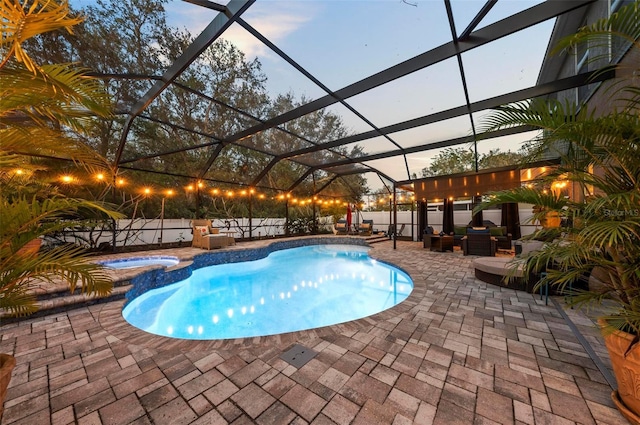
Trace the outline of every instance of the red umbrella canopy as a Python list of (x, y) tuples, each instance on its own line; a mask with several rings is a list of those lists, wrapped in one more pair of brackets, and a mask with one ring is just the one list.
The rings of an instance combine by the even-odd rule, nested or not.
[(351, 206), (349, 203), (347, 206), (346, 217), (347, 225), (348, 229), (351, 225), (352, 221), (352, 213)]

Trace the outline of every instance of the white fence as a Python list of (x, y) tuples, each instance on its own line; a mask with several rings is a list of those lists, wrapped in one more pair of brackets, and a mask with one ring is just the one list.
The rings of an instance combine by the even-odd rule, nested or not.
[[(190, 242), (192, 238), (191, 223), (190, 219), (135, 219), (118, 220), (115, 242), (116, 247), (164, 243), (168, 244), (180, 242)], [(251, 222), (251, 238), (267, 238), (285, 235), (285, 218), (281, 218), (253, 218)], [(75, 232), (66, 234), (64, 239), (69, 241), (82, 239), (85, 245), (92, 247), (103, 245), (113, 245), (113, 231), (106, 228), (101, 230), (97, 229), (90, 232)], [(373, 220), (373, 230), (380, 233), (388, 231), (394, 215), (388, 211), (355, 211), (352, 216), (352, 223), (356, 225), (364, 220)], [(249, 218), (212, 219), (212, 225), (238, 239), (249, 238)], [(422, 231), (418, 226), (418, 211), (397, 211), (397, 229), (404, 225), (403, 236), (418, 240)], [(536, 229), (535, 225), (526, 223), (532, 214), (531, 205), (519, 205), (521, 230), (523, 236), (531, 233)], [(471, 219), (471, 210), (459, 209), (454, 212), (454, 223), (459, 226), (466, 225)], [(442, 229), (442, 211), (428, 211), (428, 224), (438, 230)], [(501, 224), (501, 210), (485, 210), (482, 217), (486, 220), (490, 220), (497, 224)], [(332, 217), (319, 217), (319, 227), (321, 231), (332, 231)]]

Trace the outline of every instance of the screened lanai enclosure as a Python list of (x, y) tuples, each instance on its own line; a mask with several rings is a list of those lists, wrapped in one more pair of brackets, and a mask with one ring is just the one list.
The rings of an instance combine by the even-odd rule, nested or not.
[[(575, 30), (594, 0), (548, 1), (429, 1), (305, 2), (233, 0), (227, 3), (191, 0), (166, 4), (167, 20), (186, 27), (195, 36), (174, 59), (164, 58), (162, 74), (132, 75), (125, 69), (100, 75), (111, 83), (132, 80), (141, 96), (120, 99), (119, 112), (126, 120), (108, 148), (119, 170), (162, 174), (215, 185), (231, 185), (290, 193), (299, 190), (305, 195), (332, 194), (332, 185), (352, 175), (364, 175), (371, 186), (387, 186), (419, 176), (431, 157), (443, 148), (462, 145), (478, 151), (490, 149), (517, 150), (522, 141), (532, 137), (529, 128), (520, 127), (489, 134), (482, 134), (482, 116), (498, 106), (584, 86), (591, 75), (589, 71), (566, 77), (540, 74), (557, 17), (573, 18)], [(228, 42), (239, 48), (247, 62), (260, 62), (263, 84), (226, 73), (222, 64), (211, 65), (216, 47)], [(208, 86), (190, 85), (202, 73), (210, 73)], [(564, 62), (563, 52), (548, 61)]]
[[(153, 200), (162, 217), (215, 218), (255, 216), (258, 200), (271, 200), (274, 207), (262, 206), (262, 217), (282, 217), (293, 200), (308, 204), (335, 202), (334, 217), (348, 201), (360, 209), (397, 208), (397, 191), (414, 192), (412, 183), (427, 177), (460, 172), (476, 173), (497, 165), (481, 158), (521, 150), (536, 134), (531, 127), (521, 126), (486, 132), (486, 115), (506, 104), (551, 96), (583, 102), (601, 81), (614, 77), (613, 73), (597, 73), (586, 52), (551, 52), (557, 40), (600, 17), (607, 16), (628, 1), (614, 0), (444, 0), (308, 1), (232, 0), (226, 3), (201, 0), (139, 2), (135, 1), (73, 0), (69, 4), (86, 19), (73, 34), (48, 34), (29, 46), (42, 61), (79, 62), (104, 83), (115, 101), (115, 119), (95, 124), (87, 142), (112, 161), (115, 179), (106, 200), (129, 204), (134, 216), (145, 207), (132, 194), (162, 194)], [(453, 148), (462, 148), (472, 159), (460, 167), (453, 155), (434, 172), (434, 159)], [(182, 201), (164, 202), (181, 191), (196, 194)], [(423, 191), (410, 202), (429, 202), (435, 197)], [(515, 157), (505, 156), (497, 166), (515, 167)], [(223, 203), (224, 215), (204, 205)], [(618, 61), (624, 52), (612, 49), (610, 61)], [(183, 208), (189, 203), (193, 217)]]

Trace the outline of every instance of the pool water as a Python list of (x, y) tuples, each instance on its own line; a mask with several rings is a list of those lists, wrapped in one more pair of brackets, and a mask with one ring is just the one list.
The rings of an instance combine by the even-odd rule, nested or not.
[(177, 338), (204, 340), (264, 336), (316, 328), (359, 319), (387, 309), (405, 300), (414, 288), (410, 276), (398, 269), (368, 257), (368, 248), (351, 245), (323, 245), (296, 248), (278, 251), (261, 260), (212, 266), (195, 270), (188, 279), (145, 293), (131, 301), (123, 310), (123, 316), (130, 324), (150, 333)]
[(178, 257), (166, 256), (151, 256), (149, 257), (133, 257), (114, 260), (100, 261), (99, 263), (104, 266), (115, 269), (125, 269), (156, 265), (161, 265), (165, 267), (177, 265), (179, 261)]

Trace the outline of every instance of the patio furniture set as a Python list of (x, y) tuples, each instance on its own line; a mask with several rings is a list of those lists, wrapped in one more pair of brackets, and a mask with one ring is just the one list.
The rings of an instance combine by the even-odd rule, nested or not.
[(202, 219), (192, 220), (192, 230), (193, 234), (192, 247), (195, 247), (209, 250), (214, 249), (223, 248), (228, 246), (235, 245), (235, 239), (232, 232), (221, 231), (219, 228), (213, 227), (210, 220)]

